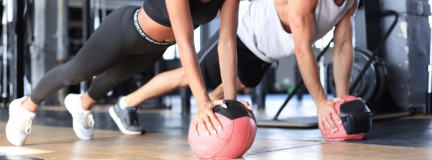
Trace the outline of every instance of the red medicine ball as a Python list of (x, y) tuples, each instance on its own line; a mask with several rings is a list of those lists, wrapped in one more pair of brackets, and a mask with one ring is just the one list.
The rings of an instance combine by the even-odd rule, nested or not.
[[(364, 102), (356, 97), (352, 96), (345, 96), (341, 97), (346, 101), (344, 102), (337, 102), (334, 106), (342, 121), (342, 124), (335, 123), (338, 129), (338, 131), (334, 133), (330, 130), (325, 127), (327, 126), (319, 125), (321, 133), (325, 140), (332, 141), (337, 141), (360, 140), (365, 138), (370, 129), (372, 125), (372, 114), (369, 109)], [(321, 126), (326, 130), (326, 134), (322, 133)]]
[(202, 129), (198, 129), (198, 137), (195, 133), (192, 122), (189, 129), (188, 139), (192, 150), (197, 157), (207, 159), (228, 159), (241, 157), (252, 145), (254, 141), (257, 129), (256, 122), (252, 115), (251, 111), (247, 109), (244, 105), (237, 101), (231, 100), (225, 100), (226, 108), (217, 105), (214, 109), (215, 114), (222, 125), (222, 131), (218, 129), (216, 135), (211, 134), (209, 135), (205, 133)]

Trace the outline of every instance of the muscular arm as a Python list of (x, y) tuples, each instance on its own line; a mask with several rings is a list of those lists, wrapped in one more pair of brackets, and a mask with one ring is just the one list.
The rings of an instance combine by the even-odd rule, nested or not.
[(288, 6), (289, 6), (288, 11), (288, 20), (291, 31), (294, 39), (296, 56), (298, 65), (304, 82), (317, 107), (319, 125), (323, 132), (326, 133), (323, 126), (330, 129), (331, 132), (336, 132), (338, 129), (334, 122), (341, 123), (340, 117), (339, 117), (334, 108), (334, 104), (333, 100), (328, 100), (320, 83), (317, 64), (311, 46), (313, 41), (314, 29), (314, 9), (316, 6), (317, 0), (298, 1), (300, 0), (290, 0)]
[(317, 2), (316, 0), (300, 1), (294, 0), (290, 0), (288, 6), (289, 14), (288, 18), (289, 25), (294, 38), (296, 57), (301, 74), (305, 84), (313, 99), (316, 105), (323, 100), (327, 99), (319, 80), (319, 77), (316, 60), (312, 50), (312, 46), (314, 31), (314, 17), (313, 13)]
[(237, 20), (238, 14), (239, 0), (226, 0), (223, 5), (220, 12), (220, 28), (218, 48), (219, 64), (221, 72), (221, 75), (224, 92), (224, 98), (229, 99), (236, 99), (236, 81), (237, 65), (236, 42), (235, 38), (237, 29)]
[(346, 14), (338, 24), (335, 28), (334, 35), (333, 63), (334, 67), (333, 66), (334, 72), (333, 70), (335, 80), (336, 90), (336, 96), (339, 97), (349, 94), (349, 78), (353, 62), (353, 55), (352, 32), (352, 22), (354, 13), (357, 7), (356, 0), (353, 6)]

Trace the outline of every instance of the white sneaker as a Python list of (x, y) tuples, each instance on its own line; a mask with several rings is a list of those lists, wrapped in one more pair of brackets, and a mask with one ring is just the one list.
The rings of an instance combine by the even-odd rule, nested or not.
[(78, 138), (82, 139), (83, 140), (89, 140), (92, 138), (93, 132), (94, 123), (93, 116), (90, 110), (83, 110), (81, 106), (81, 95), (79, 94), (68, 94), (66, 97), (64, 102), (67, 109), (72, 116), (73, 118), (73, 129)]
[(10, 143), (17, 146), (20, 146), (24, 144), (27, 138), (28, 134), (30, 134), (32, 121), (35, 117), (35, 113), (32, 112), (25, 109), (21, 106), (22, 102), (28, 97), (21, 97), (23, 98), (13, 100), (10, 104), (9, 107), (9, 119), (6, 125), (6, 130), (5, 128), (6, 136), (7, 138)]

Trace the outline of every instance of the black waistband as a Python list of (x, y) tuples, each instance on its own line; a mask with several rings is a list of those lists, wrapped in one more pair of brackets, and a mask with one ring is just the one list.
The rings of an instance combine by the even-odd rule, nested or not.
[(167, 46), (168, 45), (172, 45), (176, 43), (177, 42), (159, 42), (155, 40), (154, 40), (150, 37), (145, 34), (140, 27), (138, 21), (138, 13), (139, 9), (137, 9), (134, 14), (134, 23), (136, 28), (140, 35), (148, 41), (154, 44), (159, 45)]

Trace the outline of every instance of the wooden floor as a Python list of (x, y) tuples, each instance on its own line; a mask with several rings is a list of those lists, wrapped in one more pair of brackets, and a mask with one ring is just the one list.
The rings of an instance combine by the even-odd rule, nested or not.
[[(183, 136), (156, 134), (151, 134), (135, 136), (126, 136), (117, 131), (101, 130), (96, 130), (94, 139), (89, 141), (79, 140), (76, 138), (71, 128), (57, 127), (50, 127), (35, 125), (31, 134), (25, 146), (18, 147), (10, 145), (6, 139), (4, 133), (5, 123), (0, 123), (1, 132), (0, 137), (4, 137), (0, 140), (0, 160), (2, 154), (20, 159), (24, 159), (30, 157), (37, 159), (124, 159), (146, 159), (150, 160), (167, 159), (197, 159), (191, 151), (187, 141), (187, 136)], [(299, 160), (303, 159), (312, 160), (348, 160), (363, 159), (374, 160), (400, 160), (405, 159), (428, 160), (432, 159), (432, 149), (390, 146), (359, 144), (335, 142), (296, 140), (256, 139), (255, 143), (249, 151), (240, 159), (253, 160)]]
[[(4, 133), (5, 125), (5, 116), (0, 115), (0, 160), (6, 159), (23, 160), (54, 159), (82, 159), (87, 160), (101, 159), (162, 160), (168, 159), (177, 160), (186, 160), (197, 159), (190, 149), (187, 139), (187, 135), (184, 131), (187, 127), (182, 128), (175, 122), (180, 120), (178, 112), (163, 110), (158, 112), (153, 110), (139, 112), (140, 116), (149, 113), (154, 114), (169, 115), (164, 119), (173, 119), (164, 121), (158, 128), (168, 128), (164, 130), (152, 129), (156, 122), (151, 122), (144, 124), (148, 131), (146, 135), (130, 136), (124, 135), (115, 128), (107, 129), (100, 127), (95, 131), (93, 140), (87, 141), (77, 139), (71, 127), (71, 118), (63, 108), (59, 107), (55, 109), (43, 109), (57, 112), (65, 120), (64, 125), (56, 126), (52, 122), (61, 120), (48, 117), (53, 113), (38, 114), (37, 120), (45, 120), (50, 123), (43, 123), (36, 120), (25, 146), (18, 147), (12, 145), (7, 141)], [(240, 159), (253, 160), (378, 160), (404, 160), (408, 159), (423, 160), (432, 160), (432, 131), (431, 116), (419, 115), (399, 120), (374, 123), (374, 131), (365, 141), (355, 142), (327, 142), (322, 140), (317, 128), (307, 129), (258, 128), (257, 138), (251, 149)], [(103, 118), (108, 124), (109, 118), (105, 118), (106, 109), (96, 110), (105, 115), (96, 115), (96, 123), (100, 124)], [(399, 122), (409, 123), (403, 125)], [(402, 132), (397, 130), (407, 130)]]

